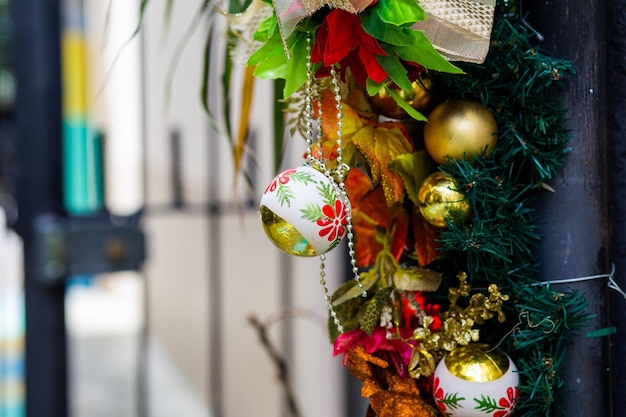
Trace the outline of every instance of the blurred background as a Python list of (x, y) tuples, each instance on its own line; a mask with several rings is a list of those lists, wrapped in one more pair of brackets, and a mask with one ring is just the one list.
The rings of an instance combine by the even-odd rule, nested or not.
[[(253, 181), (235, 183), (229, 142), (213, 128), (200, 100), (209, 21), (199, 13), (203, 0), (0, 0), (0, 416), (149, 417), (290, 416), (277, 368), (248, 318), (254, 316), (266, 326), (270, 343), (287, 361), (291, 386), (302, 416), (364, 415), (364, 406), (328, 342), (324, 301), (319, 281), (319, 260), (287, 257), (267, 242), (257, 215), (258, 198), (276, 173), (273, 146), (273, 86), (259, 82), (255, 85), (249, 146), (243, 162)], [(327, 277), (331, 291), (340, 283), (346, 258), (340, 249), (328, 255)], [(293, 139), (284, 150), (283, 168), (301, 163), (305, 144)], [(213, 108), (221, 108), (225, 96), (217, 70), (212, 72), (208, 101)], [(215, 29), (211, 65), (218, 65), (226, 44)], [(232, 109), (237, 109), (243, 68), (234, 68)]]

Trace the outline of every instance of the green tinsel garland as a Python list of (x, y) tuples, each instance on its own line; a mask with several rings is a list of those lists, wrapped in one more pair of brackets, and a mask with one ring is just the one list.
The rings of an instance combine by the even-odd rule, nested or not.
[(441, 233), (442, 250), (451, 257), (456, 267), (466, 270), (474, 288), (496, 282), (513, 300), (507, 315), (509, 324), (481, 334), (491, 334), (490, 343), (500, 344), (516, 361), (520, 376), (520, 400), (514, 415), (530, 417), (551, 415), (555, 400), (555, 390), (564, 385), (561, 372), (569, 339), (591, 319), (585, 310), (587, 304), (583, 295), (573, 292), (563, 294), (533, 283), (537, 281), (538, 263), (535, 256), (535, 249), (541, 237), (532, 203), (537, 194), (551, 188), (546, 184), (561, 168), (566, 158), (569, 135), (563, 122), (567, 110), (555, 96), (554, 85), (576, 72), (572, 62), (551, 57), (542, 51), (533, 41), (534, 33), (520, 17), (514, 1), (498, 4), (490, 51), (485, 63), (480, 65), (465, 64), (460, 66), (467, 75), (442, 75), (445, 93), (450, 97), (475, 98), (492, 111), (499, 126), (499, 141), (489, 156), (470, 162), (460, 160), (442, 165), (441, 169), (454, 177), (470, 202), (475, 216), (465, 224), (453, 223)]

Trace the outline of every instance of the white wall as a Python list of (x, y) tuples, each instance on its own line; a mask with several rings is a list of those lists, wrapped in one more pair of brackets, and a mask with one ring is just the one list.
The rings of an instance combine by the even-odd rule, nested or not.
[[(170, 32), (163, 34), (163, 12), (166, 0), (152, 0), (146, 15), (144, 30), (144, 71), (148, 209), (145, 224), (149, 237), (149, 259), (146, 269), (149, 309), (149, 329), (156, 342), (169, 355), (209, 410), (221, 404), (224, 417), (275, 417), (282, 414), (282, 391), (276, 379), (276, 372), (246, 318), (252, 313), (263, 319), (289, 311), (300, 311), (294, 319), (282, 321), (271, 327), (270, 334), (274, 343), (281, 347), (281, 326), (288, 325), (293, 329), (287, 344), (293, 347), (290, 362), (293, 381), (304, 416), (340, 416), (343, 399), (341, 361), (332, 357), (332, 347), (328, 342), (325, 329), (325, 308), (319, 283), (319, 260), (290, 258), (279, 253), (265, 238), (255, 209), (237, 210), (238, 199), (246, 195), (243, 187), (233, 193), (230, 155), (226, 140), (212, 133), (200, 103), (201, 74), (206, 26), (205, 20), (189, 40), (176, 67), (169, 108), (164, 103), (167, 72), (179, 40), (196, 13), (197, 0), (175, 1)], [(250, 194), (258, 201), (265, 184), (272, 178), (270, 107), (272, 98), (267, 83), (258, 83), (252, 124), (260, 144), (256, 157), (262, 169), (257, 174), (259, 189)], [(183, 146), (183, 173), (188, 209), (177, 212), (165, 209), (171, 198), (169, 187), (169, 131), (173, 128), (180, 129)], [(207, 216), (207, 204), (216, 202), (223, 208), (220, 218)], [(332, 267), (334, 255), (329, 262), (328, 272), (331, 290), (336, 286), (338, 267)], [(152, 398), (168, 395), (162, 382), (153, 384)], [(213, 78), (211, 102), (215, 103), (222, 97), (217, 80)], [(292, 146), (293, 155), (301, 156), (305, 145), (300, 141)], [(281, 290), (287, 283), (293, 287), (291, 296), (281, 297)], [(221, 367), (221, 380), (216, 381), (216, 364)], [(221, 325), (216, 329), (213, 323), (218, 312)], [(217, 299), (221, 305), (219, 313), (211, 303)], [(215, 352), (221, 353), (219, 364), (215, 362)]]

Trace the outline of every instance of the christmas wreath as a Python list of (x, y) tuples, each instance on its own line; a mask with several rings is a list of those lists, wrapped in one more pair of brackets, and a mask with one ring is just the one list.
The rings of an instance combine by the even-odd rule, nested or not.
[[(556, 292), (538, 282), (538, 263), (534, 252), (541, 236), (532, 202), (539, 193), (552, 192), (549, 182), (562, 166), (568, 151), (568, 133), (563, 124), (566, 111), (553, 89), (575, 72), (571, 62), (549, 56), (534, 42), (535, 32), (528, 26), (515, 1), (463, 0), (434, 1), (420, 0), (276, 0), (271, 3), (254, 2), (252, 7), (266, 17), (245, 40), (253, 49), (247, 61), (255, 76), (284, 80), (283, 92), (287, 108), (287, 125), (306, 139), (305, 165), (281, 172), (266, 188), (260, 203), (261, 222), (271, 242), (285, 252), (301, 256), (322, 256), (321, 280), (329, 308), (329, 333), (335, 355), (342, 355), (349, 371), (363, 382), (362, 395), (369, 399), (368, 416), (549, 416), (554, 408), (556, 390), (564, 385), (561, 370), (569, 338), (589, 321), (583, 294)], [(332, 293), (325, 287), (324, 255), (346, 237), (352, 277)]]

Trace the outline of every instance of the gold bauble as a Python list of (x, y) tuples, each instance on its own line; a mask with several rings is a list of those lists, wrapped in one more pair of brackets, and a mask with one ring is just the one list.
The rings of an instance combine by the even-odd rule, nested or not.
[(423, 182), (418, 192), (418, 205), (420, 212), (426, 221), (435, 226), (441, 228), (445, 227), (447, 220), (465, 219), (470, 215), (471, 208), (463, 193), (459, 191), (453, 179), (442, 172), (438, 171), (428, 176)]
[[(432, 77), (427, 75), (423, 75), (411, 84), (412, 90), (408, 91), (398, 88), (392, 89), (412, 107), (416, 110), (423, 113), (431, 108), (435, 99), (435, 83)], [(384, 116), (394, 119), (405, 119), (410, 117), (396, 102), (387, 92), (384, 87), (376, 94), (369, 99), (375, 112)]]
[(447, 157), (470, 160), (481, 155), (485, 151), (489, 155), (497, 141), (497, 123), (491, 112), (481, 104), (473, 100), (459, 99), (453, 99), (438, 105), (430, 114), (424, 128), (424, 141), (427, 152), (439, 164), (443, 163)]
[[(433, 394), (435, 402), (442, 414), (451, 417), (490, 417), (497, 416), (506, 417), (512, 414), (519, 400), (519, 375), (515, 363), (503, 352), (484, 343), (474, 343), (464, 346), (457, 346), (441, 360), (434, 371), (433, 386)], [(482, 406), (487, 404), (496, 405), (498, 411), (494, 413), (494, 408), (490, 406)]]
[(474, 382), (488, 382), (496, 380), (506, 374), (509, 368), (509, 357), (499, 350), (491, 348), (489, 345), (482, 343), (474, 343), (466, 346), (458, 346), (453, 350), (447, 354), (444, 360), (446, 366), (451, 374), (462, 379)]

